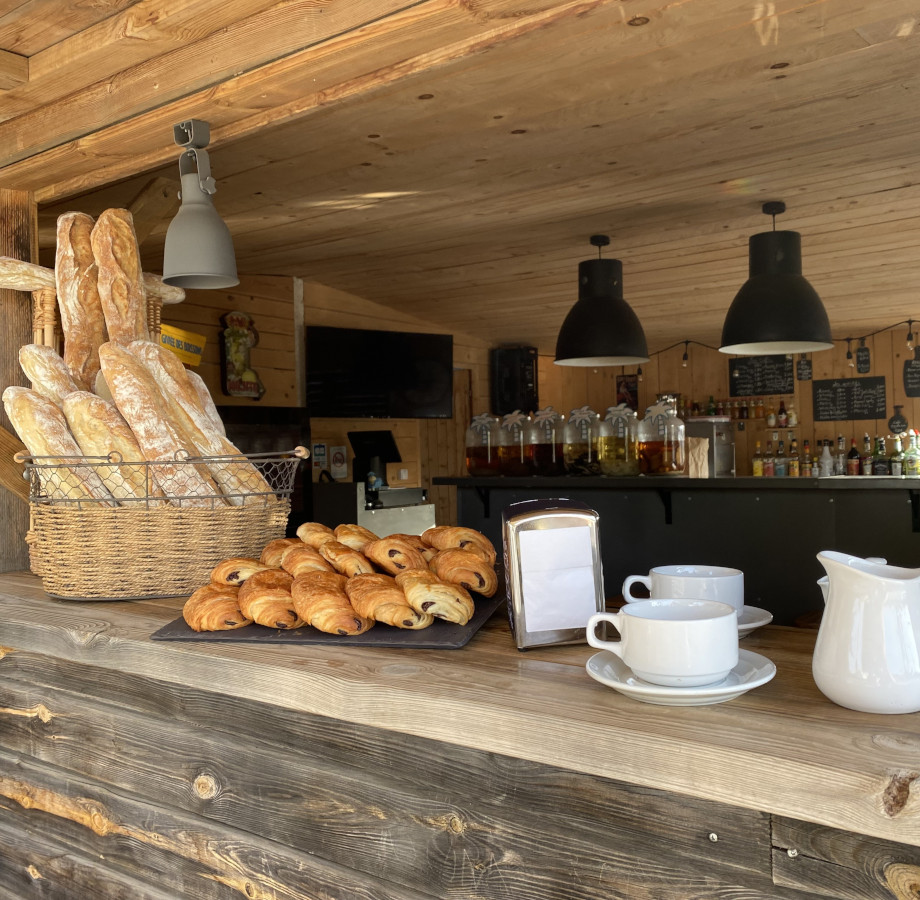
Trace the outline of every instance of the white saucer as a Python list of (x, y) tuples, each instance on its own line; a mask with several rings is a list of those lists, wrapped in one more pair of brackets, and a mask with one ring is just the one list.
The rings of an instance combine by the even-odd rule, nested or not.
[(594, 679), (633, 699), (658, 705), (677, 706), (691, 706), (708, 705), (728, 701), (771, 680), (777, 671), (774, 663), (765, 657), (754, 652), (741, 649), (739, 653), (739, 662), (726, 678), (714, 684), (695, 687), (669, 687), (650, 683), (637, 678), (629, 667), (613, 652), (601, 651), (590, 658), (586, 665), (587, 672)]
[(754, 607), (745, 605), (739, 615), (739, 638), (745, 637), (757, 628), (761, 627), (770, 623), (774, 617), (769, 611)]

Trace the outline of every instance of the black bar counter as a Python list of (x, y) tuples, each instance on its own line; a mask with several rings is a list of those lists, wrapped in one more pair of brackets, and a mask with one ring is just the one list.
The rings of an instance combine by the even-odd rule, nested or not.
[(839, 476), (828, 478), (726, 478), (565, 476), (561, 477), (434, 478), (434, 484), (457, 486), (459, 524), (477, 528), (500, 546), (502, 510), (510, 504), (529, 499), (566, 498), (585, 502), (599, 513), (606, 596), (617, 597), (626, 575), (647, 573), (651, 566), (686, 563), (733, 566), (745, 571), (746, 604), (770, 611), (778, 624), (794, 624), (811, 619), (822, 607), (821, 593), (814, 582), (825, 573), (815, 557), (820, 550), (831, 549), (863, 556), (885, 557), (893, 564), (909, 567), (920, 566), (920, 479), (866, 476)]

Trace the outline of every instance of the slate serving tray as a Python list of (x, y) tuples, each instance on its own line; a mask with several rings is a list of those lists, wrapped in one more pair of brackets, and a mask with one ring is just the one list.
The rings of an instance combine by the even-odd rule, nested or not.
[(402, 629), (378, 623), (361, 635), (345, 636), (328, 634), (307, 626), (290, 630), (271, 629), (260, 625), (252, 625), (230, 631), (198, 632), (191, 629), (181, 616), (152, 634), (151, 640), (168, 641), (227, 642), (361, 646), (368, 647), (391, 647), (415, 649), (458, 649), (463, 647), (505, 601), (504, 593), (501, 587), (491, 599), (474, 595), (475, 613), (464, 627), (438, 619), (428, 628), (417, 630)]

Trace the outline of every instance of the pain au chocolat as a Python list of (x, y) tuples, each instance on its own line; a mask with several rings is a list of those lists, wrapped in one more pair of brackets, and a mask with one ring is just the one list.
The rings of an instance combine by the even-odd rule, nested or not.
[(209, 584), (194, 591), (183, 607), (182, 615), (189, 627), (198, 632), (232, 630), (252, 624), (253, 620), (242, 614), (238, 599), (238, 588), (233, 586)]
[(309, 625), (323, 632), (341, 635), (353, 635), (362, 633), (374, 624), (373, 620), (360, 615), (352, 605), (345, 590), (345, 585), (348, 579), (345, 575), (332, 572), (310, 572), (295, 578), (291, 589), (295, 608), (299, 616)]
[(371, 561), (391, 575), (396, 575), (409, 569), (426, 568), (426, 560), (419, 551), (403, 540), (387, 537), (368, 544), (365, 548), (365, 554)]
[(354, 608), (360, 615), (378, 622), (404, 629), (421, 629), (433, 624), (433, 616), (410, 606), (402, 589), (390, 575), (376, 573), (358, 575), (348, 580), (345, 585), (346, 593)]
[(499, 584), (494, 567), (476, 553), (469, 550), (449, 549), (440, 551), (430, 560), (429, 567), (442, 581), (457, 585), (487, 597), (493, 596)]
[(476, 553), (494, 567), (497, 558), (495, 549), (490, 540), (480, 532), (470, 528), (459, 526), (437, 526), (422, 533), (421, 537), (423, 541), (439, 550), (462, 549)]
[(266, 627), (284, 630), (292, 629), (305, 624), (296, 612), (291, 593), (293, 578), (290, 574), (280, 569), (272, 568), (251, 575), (240, 588), (238, 597), (241, 611), (255, 622)]
[(445, 583), (427, 568), (409, 569), (395, 577), (396, 583), (403, 591), (410, 606), (420, 612), (464, 626), (472, 617), (475, 610), (474, 602), (468, 593), (460, 586)]

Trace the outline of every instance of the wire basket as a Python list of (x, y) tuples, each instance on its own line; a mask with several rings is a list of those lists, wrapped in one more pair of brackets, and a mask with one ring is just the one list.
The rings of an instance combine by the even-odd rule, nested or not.
[(125, 463), (114, 453), (108, 457), (16, 457), (25, 464), (25, 476), (30, 482), (31, 529), (27, 536), (32, 571), (42, 579), (44, 589), (52, 596), (73, 600), (122, 600), (182, 596), (207, 583), (213, 566), (229, 556), (258, 557), (266, 543), (285, 534), (296, 472), (308, 451), (299, 447), (292, 452), (216, 457), (181, 457), (165, 461)]

